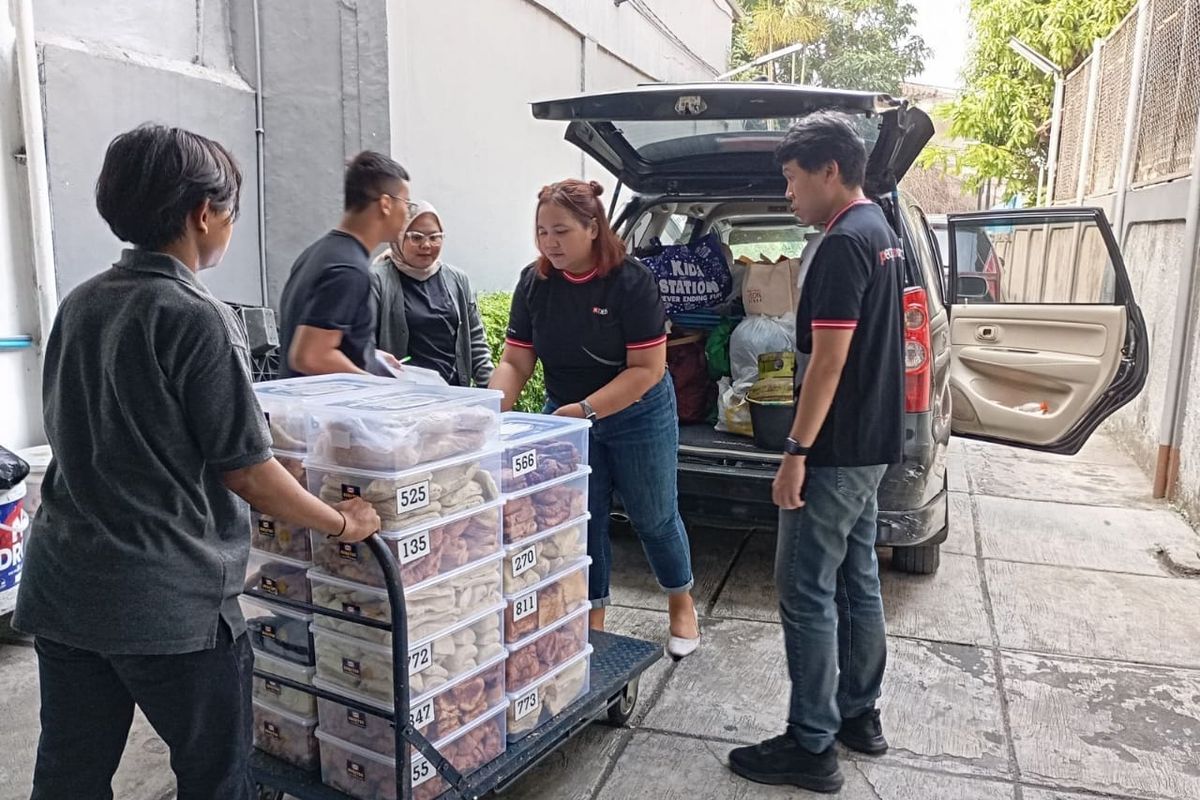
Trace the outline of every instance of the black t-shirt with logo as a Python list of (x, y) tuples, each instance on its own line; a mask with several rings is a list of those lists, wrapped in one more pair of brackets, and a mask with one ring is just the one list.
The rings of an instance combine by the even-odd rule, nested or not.
[(904, 254), (900, 243), (877, 204), (866, 201), (847, 208), (833, 220), (819, 246), (803, 286), (797, 318), (797, 347), (802, 354), (812, 354), (812, 331), (823, 329), (854, 330), (851, 346), (831, 408), (810, 452), (808, 463), (813, 466), (863, 466), (900, 463), (904, 437), (904, 355), (902, 307), (904, 280)]
[(524, 268), (513, 296), (506, 345), (533, 349), (542, 363), (549, 397), (559, 405), (581, 401), (616, 377), (627, 365), (627, 351), (654, 347), (664, 342), (666, 317), (655, 280), (649, 270), (635, 259), (629, 258), (603, 278), (593, 274), (575, 277), (554, 269), (547, 279), (540, 278), (535, 264)]

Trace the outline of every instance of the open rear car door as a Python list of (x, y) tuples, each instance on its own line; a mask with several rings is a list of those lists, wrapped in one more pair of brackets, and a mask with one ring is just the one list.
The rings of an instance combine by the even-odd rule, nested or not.
[(1134, 297), (1123, 259), (1103, 211), (1091, 208), (1011, 210), (949, 215), (952, 366), (951, 370), (952, 430), (956, 435), (1067, 455), (1075, 454), (1104, 420), (1138, 395), (1145, 383), (1149, 365), (1148, 338), (1144, 319)]

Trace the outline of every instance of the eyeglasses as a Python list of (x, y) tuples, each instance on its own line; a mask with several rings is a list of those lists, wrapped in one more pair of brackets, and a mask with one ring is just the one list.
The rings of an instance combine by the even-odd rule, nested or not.
[(404, 203), (409, 217), (415, 216), (419, 208), (417, 203), (397, 195), (385, 192), (384, 192), (379, 195), (379, 197), (386, 196), (400, 202)]
[(417, 231), (409, 231), (404, 234), (406, 240), (415, 245), (419, 246), (427, 242), (434, 246), (442, 244), (445, 237), (444, 233), (425, 234)]

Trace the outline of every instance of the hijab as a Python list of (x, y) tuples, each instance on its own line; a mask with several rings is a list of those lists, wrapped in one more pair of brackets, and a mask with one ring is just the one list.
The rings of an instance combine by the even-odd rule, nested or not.
[(440, 270), (442, 263), (440, 259), (429, 266), (422, 268), (408, 264), (404, 259), (402, 248), (403, 241), (407, 233), (418, 218), (426, 214), (434, 216), (440, 230), (444, 230), (440, 216), (434, 207), (429, 202), (419, 201), (404, 230), (399, 237), (384, 254), (382, 258), (390, 261), (401, 272), (418, 281), (425, 281), (437, 274)]

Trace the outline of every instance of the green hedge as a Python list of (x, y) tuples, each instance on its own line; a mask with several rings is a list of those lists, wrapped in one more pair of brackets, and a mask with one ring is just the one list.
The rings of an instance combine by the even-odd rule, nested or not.
[[(494, 363), (499, 364), (504, 344), (512, 296), (510, 292), (492, 292), (478, 294), (477, 303)], [(515, 405), (513, 410), (541, 413), (545, 402), (545, 388), (541, 362), (539, 362), (533, 374)]]

